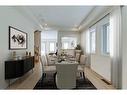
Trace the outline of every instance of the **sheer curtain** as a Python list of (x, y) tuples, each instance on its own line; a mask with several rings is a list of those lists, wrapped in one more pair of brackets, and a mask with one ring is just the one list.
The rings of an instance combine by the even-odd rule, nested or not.
[(86, 51), (87, 59), (86, 63), (90, 68), (90, 33), (89, 29), (85, 32), (86, 34), (86, 41), (85, 39), (86, 43), (85, 41), (86, 45)]
[(89, 54), (90, 54), (90, 31), (88, 29), (86, 32), (86, 53)]
[(121, 86), (121, 80), (122, 76), (121, 76), (122, 74), (121, 69), (122, 69), (121, 65), (122, 67), (121, 62), (122, 64), (121, 59), (121, 9), (120, 7), (116, 7), (111, 11), (110, 16), (110, 48), (111, 64), (111, 79), (112, 83), (116, 88), (120, 88)]

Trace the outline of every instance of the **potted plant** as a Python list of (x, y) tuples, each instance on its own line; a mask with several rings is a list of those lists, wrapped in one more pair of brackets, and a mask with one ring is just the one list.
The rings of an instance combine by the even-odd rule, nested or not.
[(75, 48), (75, 52), (76, 60), (79, 62), (80, 57), (81, 53), (81, 47), (78, 43), (77, 46)]
[(77, 46), (76, 45), (75, 50), (81, 50), (81, 47), (78, 43)]
[(77, 52), (81, 53), (81, 47), (78, 43), (77, 46), (75, 48), (75, 52)]

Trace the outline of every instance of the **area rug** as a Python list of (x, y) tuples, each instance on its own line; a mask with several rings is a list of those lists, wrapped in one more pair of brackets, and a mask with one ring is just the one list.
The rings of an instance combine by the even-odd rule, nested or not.
[[(42, 77), (37, 83), (34, 88), (35, 90), (38, 89), (36, 90), (43, 89), (41, 90), (45, 89), (50, 90), (55, 89), (53, 90), (57, 89), (57, 86), (56, 86), (54, 74), (53, 73), (51, 74), (46, 74), (46, 77)], [(76, 84), (76, 88), (74, 88), (74, 90), (77, 89), (81, 90), (86, 89), (87, 90), (92, 89), (96, 89), (96, 88), (86, 77), (85, 81), (83, 78), (79, 77), (77, 77)]]

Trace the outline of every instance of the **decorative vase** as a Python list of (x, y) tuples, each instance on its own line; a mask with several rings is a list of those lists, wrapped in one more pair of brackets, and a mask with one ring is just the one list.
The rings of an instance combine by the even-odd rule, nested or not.
[(26, 50), (26, 57), (28, 57), (28, 52)]
[(31, 52), (29, 52), (29, 57), (31, 57)]
[(16, 60), (17, 59), (16, 54), (15, 50), (14, 52), (13, 50), (12, 55), (13, 59)]

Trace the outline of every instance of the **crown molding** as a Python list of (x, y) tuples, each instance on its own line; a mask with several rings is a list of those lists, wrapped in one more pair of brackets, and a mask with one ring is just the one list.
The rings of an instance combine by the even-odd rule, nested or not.
[(84, 23), (81, 23), (83, 24), (79, 26), (79, 32), (83, 32), (81, 31), (88, 29), (91, 25), (95, 23), (101, 18), (108, 13), (112, 12), (110, 11), (115, 7), (110, 6), (106, 6), (102, 7), (103, 6), (98, 6), (93, 9), (95, 10), (92, 10), (92, 11), (87, 17), (84, 21)]

